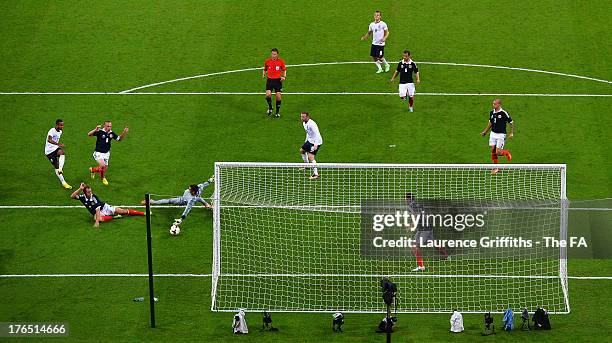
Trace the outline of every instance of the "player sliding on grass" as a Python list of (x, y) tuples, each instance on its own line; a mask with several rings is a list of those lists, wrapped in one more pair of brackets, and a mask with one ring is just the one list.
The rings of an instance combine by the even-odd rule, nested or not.
[(393, 82), (398, 74), (400, 75), (399, 91), (399, 95), (402, 100), (406, 100), (407, 94), (409, 98), (409, 111), (413, 112), (414, 97), (415, 91), (415, 86), (413, 78), (414, 73), (416, 77), (416, 83), (420, 83), (420, 76), (418, 68), (414, 61), (413, 62), (411, 58), (411, 54), (409, 50), (403, 50), (403, 60), (400, 61), (390, 81)]
[(124, 139), (129, 130), (127, 126), (123, 129), (122, 133), (118, 135), (110, 129), (113, 127), (111, 121), (105, 121), (103, 128), (99, 125), (88, 133), (88, 136), (96, 136), (96, 144), (93, 156), (94, 160), (98, 163), (98, 167), (90, 167), (89, 170), (91, 174), (91, 179), (95, 178), (95, 174), (99, 173), (103, 184), (108, 185), (109, 183), (105, 177), (108, 167), (110, 157), (111, 141), (115, 140), (119, 141)]
[(368, 31), (365, 35), (361, 37), (361, 40), (366, 40), (372, 34), (372, 42), (370, 54), (377, 68), (377, 73), (383, 73), (382, 64), (384, 64), (385, 72), (390, 71), (390, 66), (384, 57), (384, 50), (386, 41), (389, 35), (389, 31), (386, 23), (381, 20), (381, 11), (375, 11), (374, 16), (374, 21), (369, 26)]
[(301, 119), (304, 128), (306, 132), (306, 139), (304, 143), (300, 149), (300, 153), (304, 162), (309, 163), (313, 165), (312, 171), (312, 175), (310, 176), (310, 180), (315, 180), (319, 178), (318, 170), (315, 166), (316, 164), (315, 157), (323, 143), (323, 140), (318, 128), (318, 126), (310, 117), (309, 112), (301, 112)]
[[(505, 156), (509, 162), (512, 158), (512, 156), (508, 150), (504, 150), (506, 134), (506, 124), (509, 123), (511, 128), (507, 138), (513, 139), (514, 125), (513, 120), (506, 111), (501, 108), (501, 99), (494, 99), (493, 104), (493, 108), (490, 112), (488, 124), (484, 131), (480, 132), (483, 137), (491, 130), (489, 141), (489, 145), (491, 149), (491, 158), (494, 164), (498, 164), (498, 156)], [(499, 168), (494, 168), (491, 174), (495, 174), (499, 172)]]
[(65, 180), (63, 174), (63, 168), (65, 160), (64, 144), (59, 143), (59, 141), (63, 132), (63, 128), (64, 124), (62, 119), (57, 119), (55, 123), (55, 127), (51, 128), (48, 132), (45, 144), (45, 154), (55, 169), (55, 173), (62, 185), (66, 189), (73, 189)]
[[(430, 225), (417, 225), (416, 232), (414, 238), (415, 243), (411, 250), (417, 261), (417, 267), (412, 270), (414, 272), (426, 271), (420, 249), (426, 243), (434, 240), (433, 231), (433, 227)], [(426, 209), (423, 205), (418, 203), (412, 193), (406, 193), (405, 198), (410, 212), (414, 214), (426, 214)], [(449, 253), (442, 247), (435, 247), (445, 260), (449, 260)]]
[[(80, 201), (94, 217), (95, 221), (94, 227), (99, 227), (99, 223), (112, 220), (114, 218), (119, 218), (123, 215), (134, 216), (145, 216), (144, 212), (138, 211), (131, 209), (124, 209), (117, 207), (115, 207), (101, 201), (88, 185), (81, 183), (78, 189), (71, 194), (71, 198)], [(82, 190), (84, 194), (79, 194)]]
[[(150, 203), (156, 205), (160, 204), (164, 204), (181, 205), (179, 206), (187, 205), (183, 212), (180, 218), (175, 220), (175, 225), (180, 225), (187, 216), (196, 202), (199, 202), (203, 204), (205, 208), (209, 209), (213, 207), (204, 199), (201, 196), (202, 191), (214, 182), (214, 178), (212, 177), (206, 181), (197, 185), (193, 184), (186, 189), (181, 197), (172, 198), (156, 200), (151, 199)], [(146, 201), (142, 199), (141, 204), (145, 206)]]

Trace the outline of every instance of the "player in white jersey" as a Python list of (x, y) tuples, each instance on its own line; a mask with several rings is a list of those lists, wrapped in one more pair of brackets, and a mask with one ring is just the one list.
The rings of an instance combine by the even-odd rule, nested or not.
[(55, 173), (62, 185), (66, 189), (71, 189), (72, 187), (65, 181), (63, 173), (63, 168), (65, 160), (64, 144), (59, 143), (59, 141), (63, 132), (63, 128), (64, 124), (62, 119), (56, 119), (55, 126), (48, 131), (45, 143), (45, 154), (55, 169)]
[(374, 16), (374, 22), (370, 23), (367, 33), (361, 37), (361, 40), (366, 40), (372, 34), (372, 42), (370, 55), (377, 67), (377, 73), (383, 73), (382, 65), (384, 64), (384, 72), (389, 72), (390, 66), (384, 57), (384, 49), (386, 41), (389, 35), (389, 32), (387, 24), (381, 20), (381, 11), (375, 11)]
[(306, 139), (304, 143), (300, 149), (300, 153), (304, 162), (307, 163), (313, 164), (312, 173), (310, 177), (311, 180), (315, 180), (319, 178), (318, 169), (313, 165), (316, 165), (315, 157), (323, 143), (322, 137), (319, 131), (318, 125), (311, 119), (308, 112), (301, 112), (301, 119), (304, 128), (306, 132)]

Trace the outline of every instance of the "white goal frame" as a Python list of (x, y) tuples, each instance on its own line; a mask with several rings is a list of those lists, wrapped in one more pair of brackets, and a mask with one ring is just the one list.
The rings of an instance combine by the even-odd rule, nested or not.
[[(213, 197), (213, 251), (211, 297), (211, 311), (226, 312), (233, 312), (239, 309), (223, 309), (217, 307), (217, 293), (219, 278), (223, 276), (269, 276), (274, 277), (313, 276), (317, 277), (336, 276), (399, 277), (462, 277), (487, 278), (491, 277), (508, 278), (524, 278), (527, 282), (531, 279), (549, 279), (558, 278), (563, 292), (565, 311), (549, 311), (553, 314), (570, 314), (567, 261), (567, 247), (559, 247), (559, 272), (557, 276), (537, 276), (471, 275), (436, 275), (428, 274), (424, 275), (412, 274), (391, 275), (347, 274), (224, 274), (221, 268), (221, 243), (223, 224), (221, 220), (221, 210), (222, 206), (221, 191), (224, 186), (221, 179), (222, 169), (229, 168), (256, 167), (261, 168), (308, 168), (313, 166), (305, 163), (244, 162), (215, 162), (214, 169), (214, 175), (215, 185)], [(317, 163), (316, 165), (322, 172), (324, 178), (325, 168), (339, 168), (384, 169), (388, 168), (403, 169), (479, 169), (490, 170), (497, 167), (501, 171), (512, 169), (556, 169), (560, 170), (559, 196), (561, 201), (561, 213), (559, 235), (560, 239), (567, 240), (568, 212), (569, 205), (567, 200), (566, 185), (566, 164), (423, 164), (386, 164), (364, 163)], [(326, 310), (297, 310), (265, 309), (269, 312), (324, 312), (332, 313), (337, 311), (332, 309)], [(398, 313), (446, 313), (453, 310), (448, 308), (449, 311), (398, 311)], [(503, 313), (503, 311), (490, 311), (483, 308), (482, 311), (461, 311), (465, 313)], [(354, 313), (379, 313), (383, 311), (342, 310), (343, 312)], [(264, 309), (250, 309), (259, 311)]]

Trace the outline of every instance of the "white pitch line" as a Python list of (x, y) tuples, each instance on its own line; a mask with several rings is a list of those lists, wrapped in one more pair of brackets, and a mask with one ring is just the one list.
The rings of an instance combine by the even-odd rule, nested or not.
[[(207, 95), (254, 95), (261, 96), (266, 93), (260, 92), (132, 92), (128, 93), (118, 92), (0, 92), (0, 95), (116, 95)], [(416, 93), (420, 96), (472, 96), (476, 97), (483, 96), (534, 97), (612, 97), (612, 94), (576, 94), (554, 93), (437, 93), (426, 92), (422, 93)], [(282, 95), (338, 95), (342, 96), (351, 95), (372, 95), (397, 96), (397, 92), (286, 92)]]
[[(88, 277), (148, 277), (148, 274), (6, 274), (4, 275), (0, 275), (0, 278), (59, 278)], [(193, 278), (211, 277), (213, 274), (154, 274), (155, 277), (195, 277)]]
[[(151, 95), (219, 95), (226, 94), (241, 95), (260, 94), (262, 93), (239, 92), (135, 92), (135, 91), (156, 86), (183, 81), (221, 75), (251, 71), (262, 70), (262, 67), (247, 68), (202, 74), (198, 75), (185, 77), (153, 83), (117, 92), (0, 92), (0, 95), (123, 95), (128, 94)], [(612, 84), (612, 81), (586, 76), (536, 69), (502, 66), (479, 64), (458, 63), (448, 62), (432, 62), (422, 61), (418, 64), (485, 68), (522, 71), (547, 74), (581, 79), (609, 84)], [(310, 63), (286, 65), (291, 68), (300, 67), (306, 67), (328, 65), (369, 64), (373, 62), (361, 61), (340, 61), (338, 62), (330, 62)], [(420, 95), (461, 96), (512, 96), (509, 94), (497, 94), (493, 93), (485, 94), (449, 93), (420, 93)], [(317, 92), (305, 93), (286, 93), (284, 94), (323, 95), (354, 95), (377, 94), (393, 95), (396, 93), (368, 93), (347, 92), (329, 93)], [(566, 94), (527, 94), (523, 95), (517, 94), (511, 94), (517, 96), (612, 96), (607, 94), (598, 95), (576, 94), (564, 95)]]
[[(359, 206), (350, 205), (344, 206), (312, 206), (308, 207), (300, 206), (284, 206), (262, 205), (228, 205), (220, 207), (225, 208), (280, 208), (289, 209), (294, 208), (299, 209), (318, 208), (316, 207), (328, 208), (326, 207), (335, 208), (359, 208)], [(0, 209), (76, 209), (85, 208), (82, 205), (0, 205)], [(612, 208), (568, 208), (569, 211), (612, 211)], [(528, 209), (551, 210), (557, 210), (560, 208), (548, 207), (518, 208), (509, 207), (506, 209)], [(186, 206), (172, 205), (152, 205), (151, 208), (183, 208)], [(117, 205), (114, 207), (143, 208), (147, 207), (143, 205)], [(204, 207), (199, 206), (194, 208), (200, 208), (204, 209)], [(498, 208), (502, 210), (506, 208)], [(497, 207), (492, 209), (498, 209)]]
[[(0, 205), (0, 209), (68, 209), (85, 208), (83, 205)], [(186, 206), (170, 205), (152, 205), (151, 208), (183, 208)], [(146, 208), (146, 205), (113, 205), (116, 207), (141, 208)], [(193, 208), (205, 208), (199, 206)]]
[[(563, 73), (554, 71), (550, 71), (535, 69), (515, 67), (502, 66), (479, 64), (474, 64), (447, 62), (432, 62), (422, 61), (416, 63), (427, 65), (445, 65), (450, 66), (473, 67), (523, 71), (528, 72), (540, 73), (575, 78), (611, 84), (612, 81), (585, 76)], [(158, 82), (137, 87), (122, 91), (119, 93), (127, 93), (146, 88), (193, 79), (225, 74), (249, 71), (262, 70), (262, 67), (251, 67), (253, 68), (248, 68), (211, 73), (185, 77)], [(303, 67), (326, 65), (364, 64), (368, 64), (373, 63), (366, 61), (340, 61), (336, 62), (325, 62), (287, 65), (288, 68)]]
[[(108, 277), (148, 277), (148, 274), (126, 274), (116, 273), (112, 274), (107, 274), (8, 274), (0, 275), (0, 278), (85, 278)], [(194, 278), (202, 278), (211, 277), (213, 274), (154, 274), (155, 277), (171, 277)], [(612, 276), (568, 276), (568, 279), (583, 280), (612, 280)], [(430, 277), (435, 275), (419, 274), (415, 274), (413, 275), (403, 275), (406, 276), (411, 276)], [(557, 276), (553, 276), (545, 278), (558, 278)], [(265, 276), (267, 275), (261, 274), (260, 276)], [(356, 276), (362, 276), (361, 274)]]

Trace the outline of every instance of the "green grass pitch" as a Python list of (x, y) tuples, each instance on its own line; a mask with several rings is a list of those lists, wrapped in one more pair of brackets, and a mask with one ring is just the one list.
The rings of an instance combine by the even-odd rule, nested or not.
[[(66, 180), (74, 186), (88, 179), (94, 141), (85, 134), (106, 118), (113, 121), (115, 131), (130, 125), (128, 139), (114, 144), (106, 188), (97, 179), (91, 183), (99, 197), (112, 204), (137, 204), (145, 192), (179, 195), (188, 184), (205, 180), (212, 174), (214, 161), (261, 161), (300, 162), (298, 150), (304, 135), (298, 116), (301, 109), (311, 112), (326, 140), (318, 162), (418, 163), (490, 163), (487, 141), (478, 134), (485, 127), (492, 96), (431, 96), (418, 93), (463, 93), (612, 94), (611, 83), (536, 72), (420, 63), (422, 84), (418, 86), (414, 114), (394, 95), (284, 95), (280, 120), (267, 119), (262, 95), (18, 95), (13, 92), (118, 92), (162, 81), (203, 74), (261, 66), (271, 47), (277, 47), (288, 65), (344, 61), (368, 61), (369, 42), (360, 42), (375, 9), (380, 9), (391, 31), (385, 54), (390, 61), (400, 60), (402, 50), (409, 47), (415, 60), (519, 67), (612, 80), (612, 47), (609, 42), (610, 3), (603, 1), (363, 1), (89, 1), (85, 2), (32, 0), (0, 3), (0, 205), (77, 205), (60, 186), (43, 152), (44, 136), (58, 116), (65, 121)], [(235, 338), (230, 332), (231, 314), (210, 312), (210, 277), (157, 277), (156, 284), (158, 329), (148, 329), (148, 307), (131, 299), (148, 294), (146, 277), (0, 278), (0, 322), (60, 321), (69, 323), (71, 341), (140, 341), (149, 340), (370, 342), (384, 339), (373, 332), (381, 314), (347, 314), (344, 334), (332, 334), (330, 314), (273, 314), (278, 333), (259, 332), (260, 314), (247, 314), (252, 334)], [(49, 209), (1, 208), (0, 274), (146, 274), (145, 219), (127, 218), (104, 224), (96, 231), (85, 209)], [(566, 163), (568, 168), (568, 197), (572, 200), (610, 198), (612, 193), (610, 115), (612, 97), (503, 96), (504, 105), (517, 124), (516, 138), (508, 143), (516, 163)], [(573, 341), (606, 340), (612, 330), (612, 280), (569, 280), (571, 314), (552, 317), (553, 331), (499, 333), (485, 341)], [(212, 259), (212, 214), (196, 208), (187, 220), (179, 237), (170, 237), (167, 226), (182, 210), (169, 208), (155, 210), (153, 238), (155, 273), (210, 274)], [(395, 93), (398, 84), (389, 85), (390, 74), (376, 75), (373, 64), (343, 64), (288, 68), (285, 92), (358, 92)], [(395, 341), (479, 341), (481, 315), (464, 315), (466, 333), (450, 337), (447, 331), (450, 314), (400, 315)], [(140, 90), (144, 92), (263, 92), (260, 69), (181, 81)], [(612, 276), (611, 260), (569, 260), (570, 276)]]

